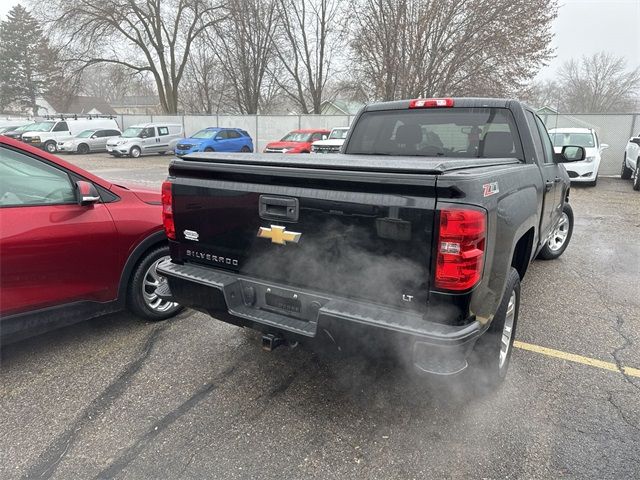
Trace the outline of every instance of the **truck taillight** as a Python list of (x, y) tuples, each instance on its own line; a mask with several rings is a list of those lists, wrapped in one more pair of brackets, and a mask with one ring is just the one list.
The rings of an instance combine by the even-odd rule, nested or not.
[(165, 231), (167, 238), (175, 240), (176, 236), (172, 206), (172, 187), (170, 182), (166, 181), (162, 184), (161, 196), (162, 202), (162, 218)]
[(483, 211), (477, 210), (452, 208), (440, 210), (440, 217), (437, 258), (435, 272), (435, 287), (442, 290), (459, 291), (467, 290), (476, 285), (481, 280), (484, 260), (486, 229), (486, 216)]
[(453, 98), (431, 98), (427, 99), (416, 99), (410, 100), (409, 107), (410, 109), (421, 108), (449, 108), (454, 106), (454, 102)]

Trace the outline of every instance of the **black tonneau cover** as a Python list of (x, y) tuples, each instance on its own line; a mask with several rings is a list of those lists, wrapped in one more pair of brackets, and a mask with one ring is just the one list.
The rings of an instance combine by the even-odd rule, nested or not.
[(199, 152), (187, 155), (181, 160), (233, 165), (254, 165), (260, 167), (279, 167), (334, 170), (386, 172), (393, 173), (416, 173), (439, 174), (454, 170), (522, 163), (517, 158), (458, 158), (436, 157), (418, 157), (371, 155), (326, 154), (269, 154), (262, 155), (237, 153), (225, 154), (214, 152)]

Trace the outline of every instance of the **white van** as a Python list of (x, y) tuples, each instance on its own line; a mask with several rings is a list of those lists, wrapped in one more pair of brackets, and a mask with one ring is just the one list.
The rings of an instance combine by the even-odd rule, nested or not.
[(106, 147), (108, 152), (114, 156), (123, 156), (127, 155), (136, 158), (141, 155), (157, 153), (161, 155), (174, 150), (179, 139), (183, 138), (182, 125), (178, 124), (158, 123), (146, 123), (148, 124), (133, 125), (124, 130), (120, 137), (115, 137), (109, 140)]
[(37, 122), (22, 134), (22, 141), (29, 144), (42, 148), (51, 153), (57, 152), (57, 144), (59, 140), (77, 135), (83, 131), (93, 129), (112, 129), (119, 130), (116, 120), (112, 118), (86, 117), (72, 117), (68, 118), (53, 119)]

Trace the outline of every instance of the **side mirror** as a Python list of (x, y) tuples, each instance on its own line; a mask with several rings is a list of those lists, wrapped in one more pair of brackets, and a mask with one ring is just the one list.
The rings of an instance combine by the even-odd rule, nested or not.
[(94, 204), (100, 201), (100, 196), (96, 188), (92, 183), (85, 181), (76, 181), (77, 193), (77, 199), (79, 205), (84, 206)]
[(220, 136), (216, 136), (214, 139), (215, 141), (219, 141), (224, 139)]
[(557, 163), (561, 163), (574, 162), (584, 160), (585, 156), (585, 149), (580, 146), (572, 146), (568, 145), (563, 147), (560, 154), (555, 154)]
[(601, 151), (602, 150), (605, 150), (609, 148), (609, 145), (604, 143), (603, 142), (600, 146)]
[(639, 146), (640, 146), (640, 137), (638, 137), (630, 139), (630, 143), (633, 143)]
[(98, 138), (97, 134), (95, 134), (91, 136), (91, 139), (95, 139)]

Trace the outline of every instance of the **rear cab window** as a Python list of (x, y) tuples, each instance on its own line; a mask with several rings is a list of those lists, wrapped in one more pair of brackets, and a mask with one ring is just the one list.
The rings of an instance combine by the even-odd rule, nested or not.
[(521, 142), (512, 113), (507, 108), (476, 107), (472, 108), (428, 109), (404, 109), (364, 112), (355, 123), (346, 153), (353, 154), (443, 157), (464, 158), (515, 158), (524, 161)]

